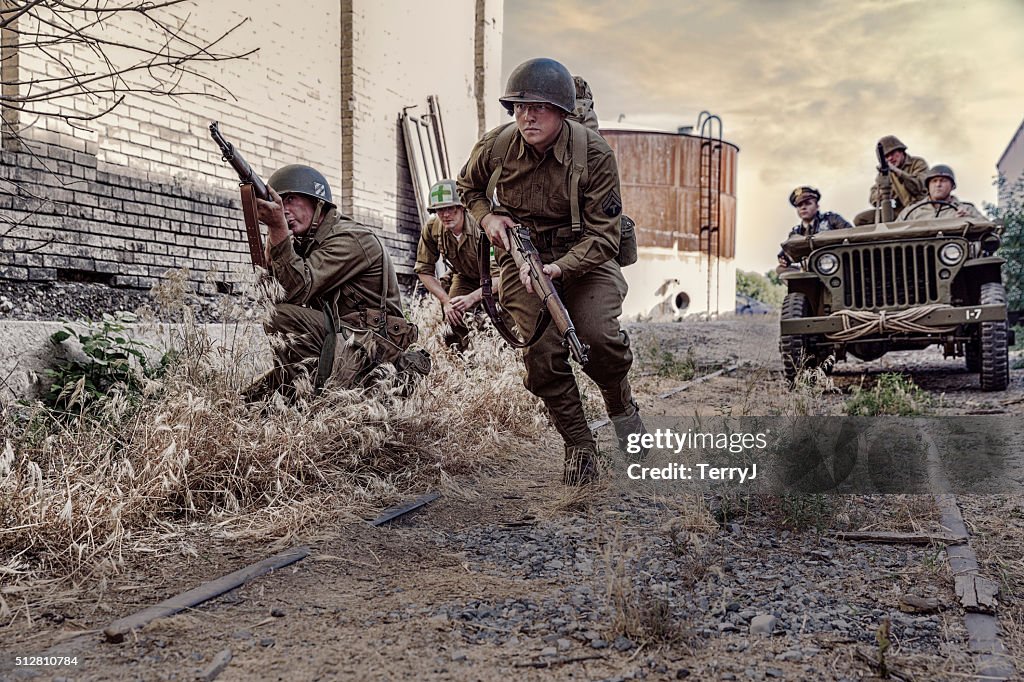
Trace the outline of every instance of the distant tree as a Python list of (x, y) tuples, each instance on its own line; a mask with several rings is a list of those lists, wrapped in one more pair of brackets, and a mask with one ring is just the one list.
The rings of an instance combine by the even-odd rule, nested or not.
[(1024, 310), (1024, 177), (1011, 184), (1001, 177), (996, 181), (999, 191), (999, 205), (986, 204), (986, 210), (992, 218), (1002, 221), (1004, 227), (1002, 235), (1002, 244), (998, 252), (1006, 261), (1003, 267), (1003, 279), (1006, 287), (1008, 307), (1012, 310)]
[(737, 270), (736, 279), (736, 293), (745, 294), (762, 302), (776, 307), (780, 306), (785, 295), (785, 287), (778, 282), (772, 280), (773, 272), (763, 275), (756, 273)]

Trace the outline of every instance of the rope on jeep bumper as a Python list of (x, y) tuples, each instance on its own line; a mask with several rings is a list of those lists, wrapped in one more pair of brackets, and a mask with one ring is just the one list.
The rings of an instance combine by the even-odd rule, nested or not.
[(901, 311), (893, 312), (883, 311), (879, 312), (846, 310), (837, 311), (829, 317), (842, 317), (843, 330), (825, 335), (828, 339), (841, 341), (852, 341), (871, 334), (896, 333), (946, 333), (955, 329), (958, 325), (952, 325), (940, 327), (918, 324), (917, 321), (933, 312), (951, 307), (947, 305), (934, 304)]

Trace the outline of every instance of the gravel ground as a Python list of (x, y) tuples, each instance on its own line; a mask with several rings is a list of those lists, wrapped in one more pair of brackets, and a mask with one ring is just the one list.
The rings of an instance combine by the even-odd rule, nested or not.
[[(132, 313), (145, 306), (156, 309), (153, 298), (149, 292), (136, 289), (118, 288), (95, 283), (61, 282), (34, 283), (6, 280), (0, 280), (0, 319), (31, 321), (80, 320), (95, 321), (101, 319), (103, 314)], [(222, 317), (219, 311), (226, 301), (240, 305), (245, 309), (251, 308), (251, 302), (243, 296), (204, 296), (189, 293), (187, 300), (195, 312), (198, 322), (217, 322)]]
[[(522, 452), (500, 454), (501, 470), (446, 484), (443, 498), (387, 528), (374, 528), (345, 516), (310, 540), (314, 555), (298, 565), (255, 581), (184, 616), (155, 624), (122, 646), (93, 645), (74, 679), (193, 679), (219, 651), (230, 647), (234, 657), (221, 679), (431, 679), (528, 680), (537, 679), (862, 680), (875, 674), (862, 657), (877, 656), (876, 634), (883, 621), (891, 623), (889, 662), (919, 680), (955, 680), (971, 676), (962, 617), (947, 564), (939, 548), (845, 542), (807, 527), (795, 531), (774, 498), (729, 501), (735, 517), (715, 519), (721, 500), (646, 497), (603, 486), (574, 497), (559, 484), (561, 452), (553, 432), (546, 441), (522, 444)], [(781, 380), (774, 335), (777, 319), (736, 319), (706, 323), (630, 326), (635, 348), (665, 348), (683, 357), (691, 348), (701, 368), (738, 360), (752, 364), (660, 402), (651, 397), (677, 380), (651, 375), (636, 383), (646, 414), (768, 413), (793, 399)], [(112, 620), (271, 554), (271, 549), (205, 537), (194, 540), (200, 556), (133, 557), (102, 598), (75, 601), (55, 616), (9, 625), (10, 653), (37, 654), (69, 630), (100, 629)], [(825, 526), (899, 530), (936, 529), (932, 508), (893, 497), (855, 498), (842, 497)], [(966, 411), (982, 400), (973, 378), (952, 362), (926, 356), (910, 367), (916, 381), (943, 394), (943, 409)], [(997, 535), (995, 518), (980, 517), (987, 529), (978, 535), (994, 546), (980, 556), (992, 571), (1010, 542), (1019, 558), (1017, 535)], [(835, 379), (841, 390), (818, 397), (824, 412), (839, 413), (858, 366), (847, 364)], [(907, 595), (938, 600), (938, 612), (904, 612), (900, 599)], [(998, 399), (1008, 412), (1018, 411), (1022, 372), (1014, 370), (1011, 391)], [(1009, 644), (1019, 652), (1019, 609), (1013, 609)], [(1003, 578), (1010, 594), (1019, 594), (1020, 577)], [(878, 362), (866, 368), (869, 379), (887, 368)], [(980, 512), (966, 508), (968, 524)]]

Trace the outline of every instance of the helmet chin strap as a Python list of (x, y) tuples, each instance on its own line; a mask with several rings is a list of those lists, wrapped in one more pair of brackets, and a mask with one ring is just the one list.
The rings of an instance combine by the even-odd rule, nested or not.
[(302, 235), (293, 235), (293, 238), (300, 244), (308, 244), (313, 237), (317, 229), (325, 216), (323, 209), (325, 202), (323, 199), (317, 201), (316, 209), (310, 222), (309, 227)]
[(315, 231), (320, 225), (324, 216), (322, 214), (325, 201), (319, 198), (309, 228), (310, 231)]

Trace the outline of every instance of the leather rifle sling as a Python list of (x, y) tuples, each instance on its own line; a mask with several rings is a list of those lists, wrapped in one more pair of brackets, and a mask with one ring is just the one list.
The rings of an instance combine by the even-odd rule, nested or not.
[(494, 296), (490, 267), (491, 260), (490, 256), (491, 246), (488, 238), (481, 228), (478, 257), (482, 299), (487, 314), (498, 333), (512, 346), (516, 348), (525, 348), (537, 342), (546, 330), (551, 321), (551, 316), (546, 307), (541, 307), (539, 316), (532, 337), (525, 342), (506, 326), (498, 311)]
[(254, 269), (258, 266), (262, 268), (266, 268), (264, 249), (260, 232), (255, 193), (250, 183), (244, 183), (240, 185), (241, 201), (251, 259)]

